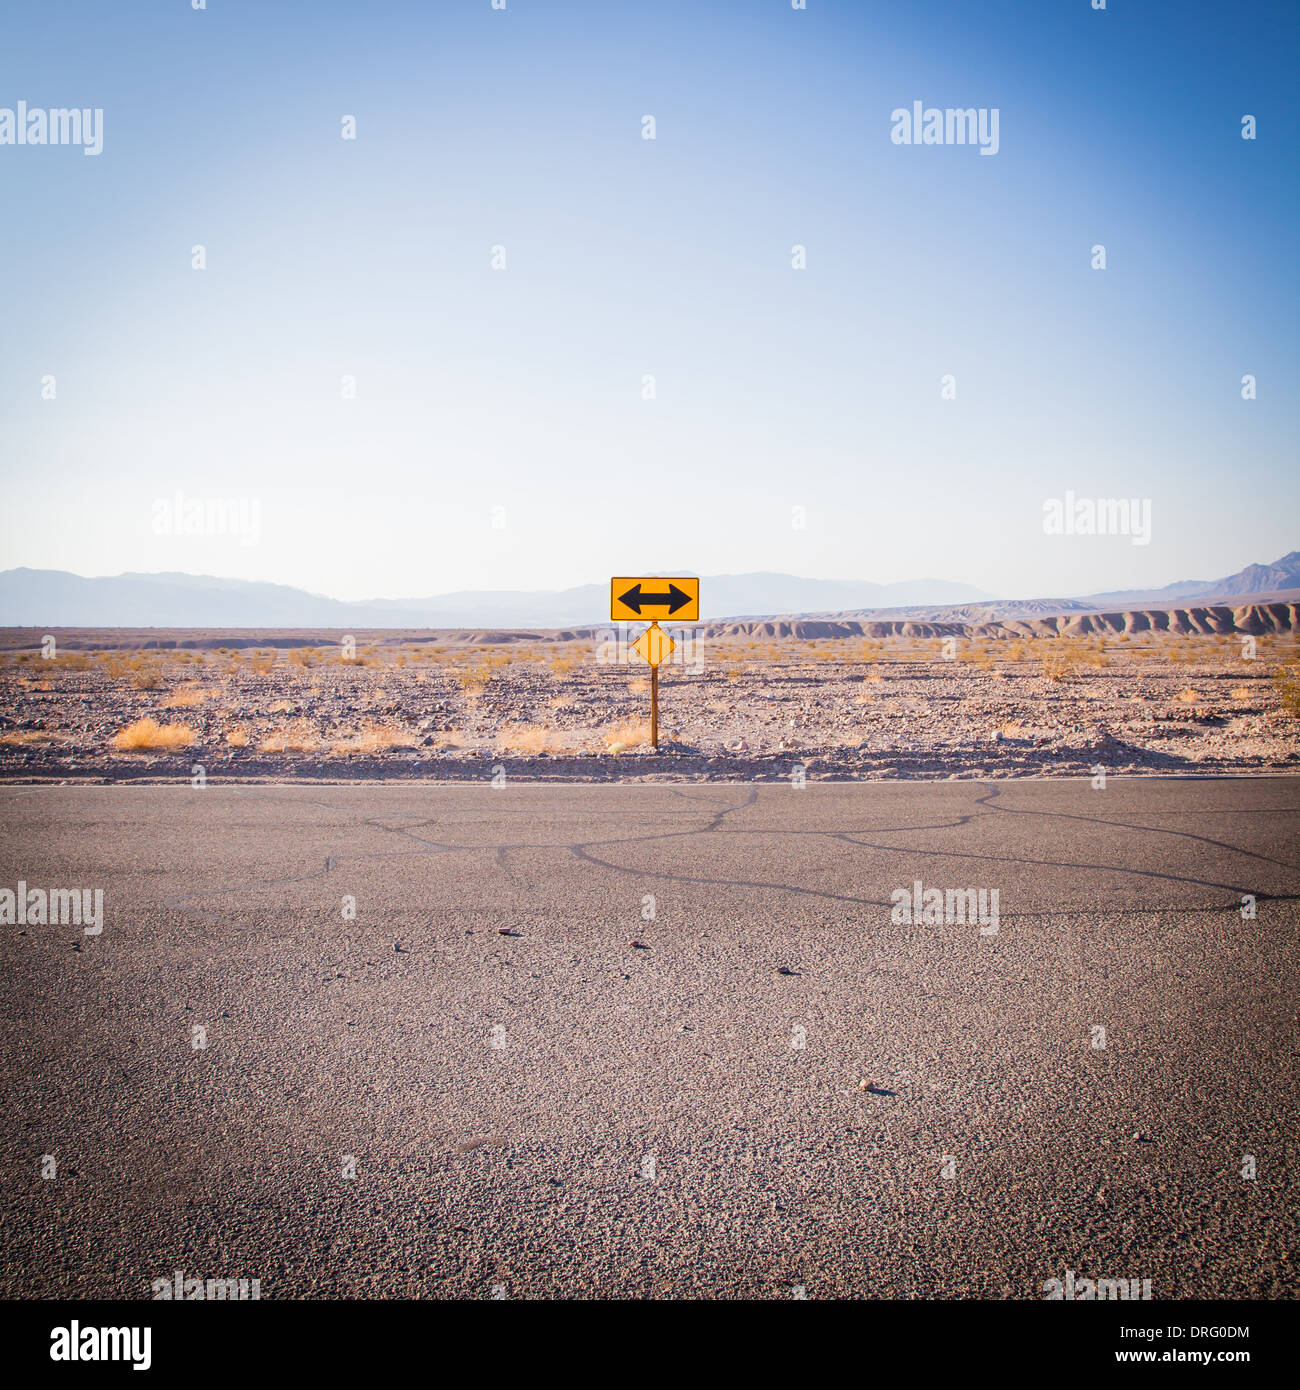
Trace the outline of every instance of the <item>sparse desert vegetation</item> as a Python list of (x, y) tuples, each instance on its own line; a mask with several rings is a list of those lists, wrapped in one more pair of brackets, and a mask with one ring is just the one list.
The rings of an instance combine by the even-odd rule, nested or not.
[[(1300, 767), (1300, 656), (1292, 633), (1261, 634), (1251, 661), (1238, 637), (1141, 632), (1055, 637), (1029, 632), (1000, 638), (727, 636), (708, 639), (660, 672), (662, 765), (689, 775), (781, 777), (799, 763), (813, 776), (963, 776), (1079, 772), (1099, 761), (1118, 770), (1192, 770)], [(244, 647), (62, 650), (52, 661), (29, 649), (0, 653), (0, 776), (182, 775), (181, 749), (200, 748), (210, 776), (482, 775), (499, 760), (533, 769), (528, 775), (618, 776), (649, 769), (649, 671), (635, 655), (623, 662), (609, 641), (363, 641), (347, 661), (342, 645), (321, 640), (278, 641), (269, 634)]]

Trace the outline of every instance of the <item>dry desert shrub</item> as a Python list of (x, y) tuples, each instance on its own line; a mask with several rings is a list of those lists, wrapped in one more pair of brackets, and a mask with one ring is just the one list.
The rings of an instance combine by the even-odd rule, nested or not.
[(280, 700), (269, 706), (267, 713), (287, 713), (292, 711), (293, 707), (292, 703), (287, 700)]
[(258, 751), (270, 753), (306, 752), (315, 751), (319, 746), (319, 739), (311, 725), (305, 720), (297, 720), (262, 738), (258, 745)]
[(147, 691), (161, 688), (163, 683), (160, 668), (151, 661), (137, 655), (113, 653), (106, 656), (103, 665), (106, 674), (112, 679), (125, 681), (135, 689)]
[(476, 746), (477, 740), (458, 729), (448, 729), (434, 735), (434, 747), (441, 748), (462, 748)]
[(494, 745), (498, 751), (526, 755), (551, 754), (572, 751), (571, 745), (562, 732), (541, 727), (513, 726), (502, 730), (496, 737)]
[(154, 691), (162, 688), (163, 684), (162, 674), (158, 667), (151, 664), (139, 664), (130, 671), (127, 678), (130, 685), (135, 689), (141, 691)]
[(1294, 717), (1300, 717), (1300, 664), (1280, 667), (1272, 676), (1272, 681), (1283, 708)]
[(195, 741), (195, 732), (190, 726), (181, 724), (159, 725), (154, 719), (146, 717), (135, 722), (118, 732), (113, 739), (114, 747), (121, 751), (133, 751), (153, 749), (166, 749), (188, 747)]
[(53, 741), (53, 734), (44, 730), (26, 730), (22, 731), (10, 731), (0, 736), (0, 745), (15, 747), (27, 747), (47, 744)]
[(493, 678), (493, 671), (489, 662), (481, 661), (471, 665), (457, 669), (457, 679), (462, 689), (467, 693), (480, 693), (485, 690)]
[(1232, 699), (1240, 701), (1248, 700), (1252, 697), (1252, 693), (1250, 689), (1244, 686), (1240, 686), (1233, 689), (1230, 693)]
[(243, 748), (249, 746), (249, 733), (241, 727), (228, 730), (225, 736), (226, 743), (233, 748)]
[(260, 652), (250, 656), (248, 663), (251, 670), (255, 673), (261, 675), (269, 674), (273, 670), (275, 662), (274, 654)]
[(287, 657), (291, 663), (304, 669), (311, 667), (315, 660), (315, 653), (309, 648), (304, 647), (290, 650)]
[(374, 754), (397, 748), (411, 748), (417, 746), (417, 738), (409, 731), (393, 725), (372, 725), (352, 736), (335, 742), (330, 749), (331, 755), (342, 755), (350, 753)]
[(1065, 639), (1051, 639), (1047, 649), (1041, 653), (1040, 658), (1043, 676), (1052, 683), (1063, 683), (1076, 679), (1078, 674), (1078, 656)]
[(615, 754), (620, 753), (631, 747), (644, 745), (650, 741), (650, 723), (633, 719), (619, 722), (602, 730), (601, 736), (609, 753)]
[(57, 657), (54, 664), (57, 670), (74, 671), (78, 672), (88, 670), (92, 664), (90, 657), (80, 652), (66, 652)]
[(1201, 698), (1200, 693), (1193, 688), (1189, 687), (1179, 691), (1175, 698), (1181, 703), (1186, 704), (1196, 704)]
[(580, 664), (575, 658), (558, 656), (550, 661), (549, 668), (555, 676), (562, 677), (573, 671)]
[(199, 706), (210, 698), (214, 698), (220, 694), (219, 690), (199, 687), (183, 687), (173, 692), (163, 703), (163, 708), (187, 708)]

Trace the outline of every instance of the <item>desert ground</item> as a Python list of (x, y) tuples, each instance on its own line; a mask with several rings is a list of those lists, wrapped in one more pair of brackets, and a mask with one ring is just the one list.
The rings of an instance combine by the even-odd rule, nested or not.
[(660, 750), (649, 747), (649, 671), (622, 642), (571, 634), (465, 634), (459, 640), (421, 641), (410, 634), (372, 633), (345, 639), (306, 633), (299, 646), (277, 633), (228, 640), (181, 634), (62, 633), (47, 657), (35, 637), (10, 634), (0, 653), (0, 780), (114, 781), (205, 779), (346, 781), (379, 777), (453, 781), (520, 776), (545, 780), (733, 780), (1009, 777), (1033, 775), (1266, 772), (1300, 770), (1300, 684), (1295, 633), (1187, 635), (1165, 632), (1009, 637), (768, 637), (736, 633), (696, 637), (678, 629), (679, 649), (660, 674)]

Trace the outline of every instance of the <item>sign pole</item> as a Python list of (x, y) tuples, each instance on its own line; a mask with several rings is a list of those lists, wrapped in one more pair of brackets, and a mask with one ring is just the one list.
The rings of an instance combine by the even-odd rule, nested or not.
[(651, 666), (651, 739), (654, 749), (658, 751), (659, 742), (658, 727), (658, 664)]

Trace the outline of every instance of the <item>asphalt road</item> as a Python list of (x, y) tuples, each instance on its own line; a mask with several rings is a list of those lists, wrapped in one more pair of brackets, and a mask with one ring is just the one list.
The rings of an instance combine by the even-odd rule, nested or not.
[[(0, 887), (102, 887), (105, 926), (3, 925), (0, 1234), (4, 1296), (149, 1297), (155, 1278), (258, 1278), (262, 1296), (701, 1297), (968, 1296), (1039, 1298), (1051, 1278), (1151, 1279), (1153, 1297), (1295, 1297), (1300, 851), (1300, 779), (915, 784), (642, 786), (0, 788)], [(919, 879), (927, 887), (998, 890), (999, 923), (891, 921), (891, 893)]]

